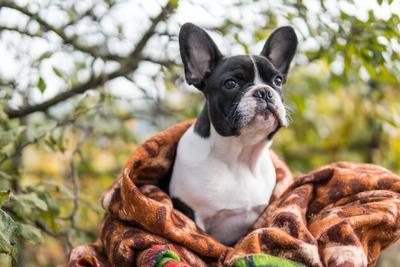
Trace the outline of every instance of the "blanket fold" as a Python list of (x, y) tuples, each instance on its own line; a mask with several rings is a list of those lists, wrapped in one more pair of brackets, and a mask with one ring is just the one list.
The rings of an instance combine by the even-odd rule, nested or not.
[(174, 208), (171, 200), (168, 195), (168, 185), (178, 143), (181, 136), (193, 124), (190, 120), (176, 125), (161, 132), (138, 147), (126, 163), (122, 173), (105, 194), (102, 200), (102, 204), (107, 213), (100, 229), (99, 239), (93, 244), (76, 247), (70, 254), (69, 266), (204, 266), (277, 266), (278, 257), (288, 259), (292, 262), (281, 259), (281, 266), (374, 266), (381, 251), (399, 239), (400, 219), (399, 213), (400, 203), (400, 178), (382, 167), (370, 164), (342, 162), (330, 164), (309, 173), (294, 178), (287, 166), (271, 151), (272, 158), (277, 175), (277, 182), (269, 205), (241, 240), (233, 247), (228, 247), (222, 244), (197, 227), (192, 220)]

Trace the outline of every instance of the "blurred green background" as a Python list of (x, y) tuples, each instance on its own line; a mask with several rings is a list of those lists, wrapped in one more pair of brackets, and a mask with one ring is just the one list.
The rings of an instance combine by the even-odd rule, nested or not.
[[(71, 247), (95, 240), (103, 212), (99, 201), (102, 194), (112, 182), (137, 144), (161, 129), (188, 118), (196, 117), (203, 104), (202, 94), (184, 84), (176, 36), (182, 23), (191, 21), (207, 29), (225, 55), (249, 53), (258, 54), (267, 36), (278, 26), (293, 25), (301, 43), (284, 90), (288, 104), (291, 108), (291, 127), (280, 131), (272, 147), (296, 174), (309, 171), (324, 164), (341, 160), (376, 163), (400, 174), (400, 106), (399, 102), (400, 2), (387, 0), (330, 1), (316, 0), (225, 0), (221, 1), (189, 0), (158, 1), (154, 0), (42, 0), (22, 1), (0, 0), (0, 255), (0, 266), (54, 266), (65, 263)], [(380, 259), (380, 266), (400, 266), (399, 249), (395, 246)]]

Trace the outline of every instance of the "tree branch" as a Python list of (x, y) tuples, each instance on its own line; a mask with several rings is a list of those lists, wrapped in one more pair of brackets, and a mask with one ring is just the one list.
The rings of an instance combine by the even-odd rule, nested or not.
[[(33, 105), (29, 105), (17, 110), (6, 107), (5, 111), (9, 118), (16, 118), (23, 117), (32, 113), (40, 111), (45, 111), (49, 108), (57, 104), (78, 94), (81, 94), (88, 90), (98, 87), (108, 81), (135, 71), (143, 57), (142, 53), (149, 39), (155, 34), (155, 30), (158, 24), (163, 21), (173, 12), (175, 5), (168, 3), (155, 18), (153, 18), (151, 24), (128, 57), (121, 61), (121, 67), (116, 71), (109, 73), (104, 73), (96, 77), (94, 77), (83, 83), (74, 86), (70, 89), (55, 96), (39, 104)], [(58, 32), (60, 36), (64, 36), (64, 33), (54, 28), (35, 15), (11, 2), (2, 0), (0, 2), (0, 6), (7, 2), (7, 7), (14, 6), (19, 10), (25, 14), (29, 14), (35, 16), (39, 23), (41, 22), (53, 31)]]
[[(85, 46), (76, 41), (76, 39), (70, 37), (65, 33), (64, 28), (57, 28), (50, 24), (43, 18), (37, 14), (31, 12), (25, 7), (20, 6), (13, 1), (7, 0), (0, 0), (0, 7), (5, 7), (16, 10), (25, 15), (33, 19), (42, 26), (42, 27), (48, 31), (54, 32), (56, 34), (61, 38), (64, 44), (71, 45), (75, 49), (88, 54), (96, 58), (101, 58), (105, 60), (119, 60), (122, 58), (118, 56), (110, 54), (103, 54), (99, 52), (97, 47), (91, 47)], [(30, 35), (26, 32), (17, 31), (23, 34)], [(35, 34), (36, 37), (41, 37), (39, 36)]]
[(28, 31), (13, 27), (4, 26), (0, 25), (0, 32), (5, 31), (10, 31), (17, 32), (17, 33), (31, 37), (42, 37), (41, 35), (37, 33), (33, 33), (29, 32)]

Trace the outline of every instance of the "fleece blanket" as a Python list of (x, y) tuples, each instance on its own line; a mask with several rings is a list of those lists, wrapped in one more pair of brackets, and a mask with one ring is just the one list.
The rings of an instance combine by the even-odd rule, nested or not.
[(127, 162), (121, 174), (105, 194), (102, 200), (102, 205), (107, 212), (100, 229), (99, 238), (95, 243), (76, 247), (70, 254), (68, 266), (141, 266), (172, 266), (295, 266), (374, 266), (381, 251), (399, 239), (400, 219), (399, 215), (400, 201), (400, 178), (382, 167), (370, 164), (343, 162), (334, 163), (294, 178), (289, 169), (275, 154), (271, 152), (277, 175), (277, 183), (269, 205), (243, 238), (233, 247), (228, 247), (222, 244), (197, 227), (194, 222), (174, 207), (168, 195), (168, 185), (178, 142), (183, 133), (189, 128), (193, 121), (186, 121), (161, 132), (138, 147)]

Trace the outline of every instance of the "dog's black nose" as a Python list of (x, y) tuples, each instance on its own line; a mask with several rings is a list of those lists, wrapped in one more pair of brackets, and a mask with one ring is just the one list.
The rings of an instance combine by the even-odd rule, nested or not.
[(253, 95), (254, 97), (260, 99), (261, 99), (268, 101), (272, 101), (270, 100), (274, 97), (273, 96), (272, 92), (268, 89), (259, 89), (257, 90), (253, 93)]

